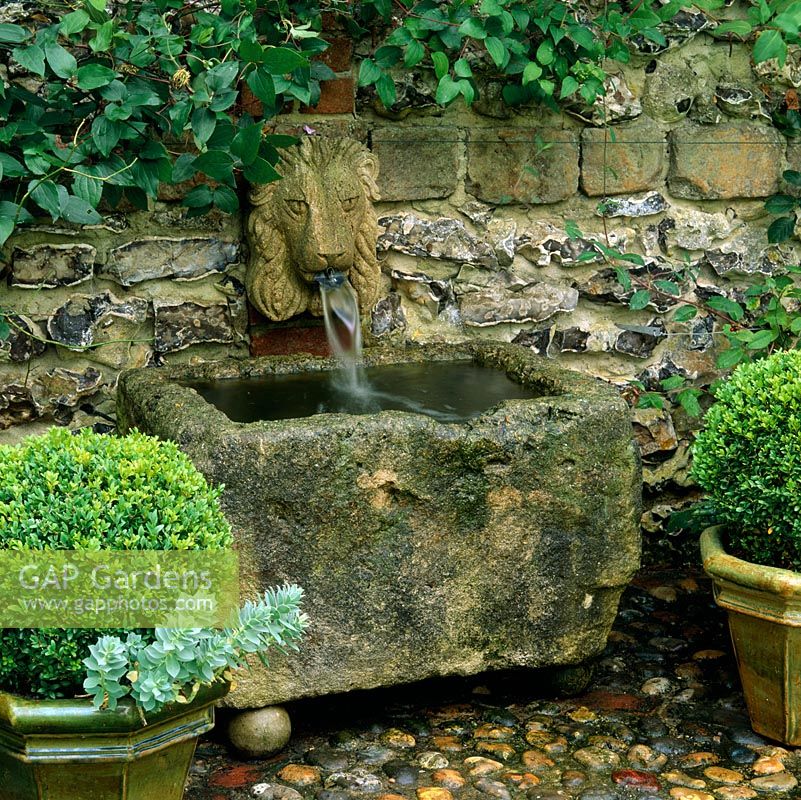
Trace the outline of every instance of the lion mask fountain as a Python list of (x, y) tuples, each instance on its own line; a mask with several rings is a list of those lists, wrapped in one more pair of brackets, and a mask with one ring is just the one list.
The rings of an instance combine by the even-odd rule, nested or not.
[(247, 231), (251, 254), (246, 277), (247, 292), (252, 304), (270, 320), (281, 321), (306, 311), (318, 316), (322, 314), (320, 293), (313, 281), (316, 274), (331, 269), (346, 274), (357, 293), (362, 314), (367, 314), (377, 299), (381, 271), (376, 258), (377, 220), (371, 202), (378, 199), (377, 184), (378, 165), (376, 157), (355, 140), (310, 137), (286, 151), (278, 168), (283, 178), (273, 183), (252, 187), (250, 198), (253, 208), (248, 220)]

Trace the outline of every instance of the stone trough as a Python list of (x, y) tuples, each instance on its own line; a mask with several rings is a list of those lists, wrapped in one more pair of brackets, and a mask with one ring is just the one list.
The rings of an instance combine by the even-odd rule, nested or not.
[(313, 622), (300, 653), (272, 658), (269, 672), (257, 664), (227, 701), (236, 708), (258, 708), (304, 697), (411, 682), (435, 676), (462, 675), (513, 668), (571, 667), (591, 659), (603, 650), (622, 591), (639, 563), (640, 466), (633, 442), (628, 410), (614, 388), (552, 364), (515, 345), (469, 344), (366, 350), (367, 365), (470, 360), (502, 371), (531, 392), (529, 398), (503, 401), (462, 423), (444, 424), (415, 412), (387, 411), (358, 416), (338, 413), (237, 424), (185, 383), (333, 369), (332, 361), (298, 355), (126, 372), (119, 381), (119, 424), (177, 441), (212, 482), (225, 484), (223, 500), (241, 555), (243, 595), (251, 595), (281, 581), (297, 582), (306, 589), (305, 609)]

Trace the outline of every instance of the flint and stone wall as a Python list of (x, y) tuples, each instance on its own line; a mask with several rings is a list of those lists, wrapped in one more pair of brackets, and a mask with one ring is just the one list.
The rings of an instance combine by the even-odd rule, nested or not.
[[(769, 65), (756, 72), (746, 48), (705, 37), (701, 17), (687, 13), (662, 54), (643, 54), (609, 81), (605, 112), (609, 127), (600, 127), (601, 119), (506, 108), (490, 84), (473, 110), (436, 108), (432, 82), (422, 74), (399, 75), (399, 105), (388, 119), (369, 92), (355, 92), (356, 55), (347, 39), (335, 39), (325, 59), (339, 77), (326, 84), (316, 109), (297, 108), (279, 118), (277, 129), (304, 135), (349, 135), (366, 143), (381, 161), (378, 251), (383, 263), (384, 289), (369, 324), (377, 340), (389, 343), (486, 338), (513, 342), (624, 387), (632, 377), (655, 389), (659, 380), (679, 373), (699, 382), (711, 380), (719, 334), (715, 319), (702, 313), (692, 323), (672, 323), (670, 301), (635, 312), (592, 241), (604, 241), (647, 257), (642, 273), (670, 279), (673, 265), (694, 264), (699, 271), (698, 286), (685, 296), (691, 300), (719, 294), (735, 297), (755, 276), (778, 273), (798, 259), (798, 242), (769, 246), (764, 198), (780, 189), (783, 169), (801, 169), (801, 148), (772, 127), (766, 108), (801, 82), (801, 60), (793, 53), (781, 75)], [(241, 219), (217, 214), (190, 220), (171, 194), (165, 194), (149, 212), (114, 211), (101, 226), (79, 228), (42, 223), (13, 238), (2, 253), (7, 283), (2, 288), (2, 306), (15, 310), (15, 323), (49, 341), (46, 345), (17, 331), (0, 348), (0, 442), (50, 424), (104, 424), (112, 414), (116, 375), (126, 367), (321, 348), (321, 327), (312, 319), (272, 325), (248, 308), (242, 283), (246, 258)], [(645, 464), (645, 531), (657, 532), (666, 514), (687, 491), (688, 446), (692, 425), (684, 414), (650, 409), (632, 412)], [(575, 222), (585, 238), (568, 239), (568, 220)], [(82, 353), (70, 348), (113, 342)]]

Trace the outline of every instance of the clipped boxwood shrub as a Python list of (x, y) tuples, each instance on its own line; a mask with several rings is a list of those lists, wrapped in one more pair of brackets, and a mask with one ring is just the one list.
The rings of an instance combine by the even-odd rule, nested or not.
[[(220, 488), (211, 488), (186, 455), (175, 445), (135, 432), (122, 437), (100, 435), (87, 430), (74, 434), (64, 428), (55, 428), (40, 437), (30, 437), (18, 446), (0, 446), (0, 548), (100, 550), (179, 549), (214, 549), (230, 547), (232, 540), (230, 527), (219, 506)], [(99, 634), (95, 629), (0, 630), (0, 687), (17, 693), (42, 697), (61, 697), (78, 693), (86, 671), (83, 661)]]
[(752, 562), (801, 571), (801, 351), (787, 351), (738, 367), (716, 393), (716, 401), (707, 414), (704, 427), (693, 448), (693, 477), (706, 490), (714, 520), (726, 526), (730, 552)]

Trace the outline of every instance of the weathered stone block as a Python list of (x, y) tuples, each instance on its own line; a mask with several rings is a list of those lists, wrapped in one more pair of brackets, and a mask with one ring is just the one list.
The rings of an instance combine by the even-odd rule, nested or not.
[(379, 218), (378, 223), (381, 230), (377, 243), (378, 252), (392, 250), (413, 256), (464, 263), (477, 264), (492, 269), (498, 269), (498, 260), (492, 245), (472, 235), (460, 220), (445, 217), (434, 220), (421, 219), (412, 213)]
[(96, 295), (74, 295), (54, 312), (47, 322), (47, 330), (51, 339), (67, 348), (84, 348), (97, 344), (106, 337), (99, 335), (102, 331), (106, 331), (115, 318), (139, 325), (146, 320), (149, 305), (146, 300), (139, 298), (119, 299), (109, 292)]
[(34, 383), (34, 394), (40, 406), (51, 413), (58, 407), (75, 408), (83, 398), (93, 395), (100, 387), (103, 381), (102, 373), (96, 369), (90, 367), (81, 372), (60, 368), (55, 368), (38, 375)]
[(540, 128), (524, 130), (475, 129), (469, 132), (467, 148), (467, 175), (466, 190), (480, 200), (500, 205), (516, 203), (545, 204), (567, 199), (577, 192), (579, 172), (579, 156), (578, 137), (576, 131), (553, 128)]
[(482, 291), (467, 293), (459, 297), (459, 309), (463, 323), (471, 327), (483, 327), (506, 323), (540, 322), (547, 319), (559, 312), (575, 310), (578, 299), (577, 289), (544, 282), (538, 282), (512, 291), (505, 290), (499, 286)]
[(667, 161), (667, 150), (665, 136), (660, 127), (650, 120), (643, 118), (633, 123), (607, 128), (585, 128), (582, 133), (582, 149), (581, 182), (583, 191), (590, 196), (623, 194), (658, 189), (663, 182)]
[(223, 272), (229, 265), (239, 260), (239, 247), (237, 243), (220, 240), (214, 237), (205, 238), (197, 237), (177, 239), (152, 237), (129, 242), (111, 251), (108, 262), (101, 271), (102, 277), (108, 277), (126, 287), (148, 280), (167, 278), (193, 280), (217, 272)]
[(9, 324), (10, 332), (4, 340), (0, 340), (0, 362), (6, 358), (12, 362), (23, 362), (28, 361), (33, 357), (43, 354), (47, 350), (47, 345), (43, 340), (42, 333), (32, 320), (24, 318), (18, 315), (6, 315), (6, 320)]
[(613, 387), (558, 367), (517, 345), (467, 345), (366, 351), (367, 365), (417, 361), (470, 359), (503, 370), (532, 390), (532, 399), (504, 402), (463, 424), (441, 424), (420, 414), (399, 411), (365, 415), (329, 414), (276, 422), (234, 423), (181, 382), (333, 367), (332, 362), (298, 357), (126, 372), (120, 379), (119, 423), (178, 441), (211, 482), (226, 484), (222, 502), (236, 534), (243, 590), (249, 596), (285, 579), (300, 583), (306, 590), (305, 609), (313, 623), (299, 654), (271, 657), (269, 671), (258, 666), (244, 675), (228, 702), (242, 708), (270, 705), (302, 697), (411, 682), (436, 675), (473, 674), (488, 670), (577, 664), (603, 651), (621, 591), (638, 565), (640, 469), (632, 438), (629, 410)]
[(670, 205), (661, 193), (653, 191), (641, 196), (622, 198), (611, 198), (602, 203), (596, 211), (596, 215), (609, 218), (620, 217), (643, 217), (658, 214), (668, 210)]
[(385, 201), (419, 200), (447, 197), (455, 191), (459, 172), (462, 143), (457, 129), (430, 126), (409, 128), (381, 128), (373, 131), (372, 144), (373, 153), (378, 157), (380, 166), (378, 182), (380, 198)]
[(221, 343), (231, 343), (235, 341), (235, 330), (228, 303), (224, 303), (207, 305), (193, 302), (175, 303), (167, 301), (154, 301), (153, 305), (155, 317), (154, 326), (155, 330), (154, 349), (160, 353), (178, 351), (195, 344), (216, 342)]
[(30, 386), (12, 383), (0, 386), (0, 430), (4, 430), (14, 425), (30, 422), (39, 416), (40, 410), (33, 398)]
[(785, 138), (774, 128), (752, 122), (742, 122), (713, 126), (689, 125), (670, 133), (670, 169), (668, 181), (671, 193), (678, 197), (693, 199), (763, 198), (777, 191), (784, 162)]
[(25, 248), (15, 247), (12, 256), (11, 280), (13, 287), (50, 288), (76, 285), (92, 277), (97, 250), (89, 244), (42, 244)]

